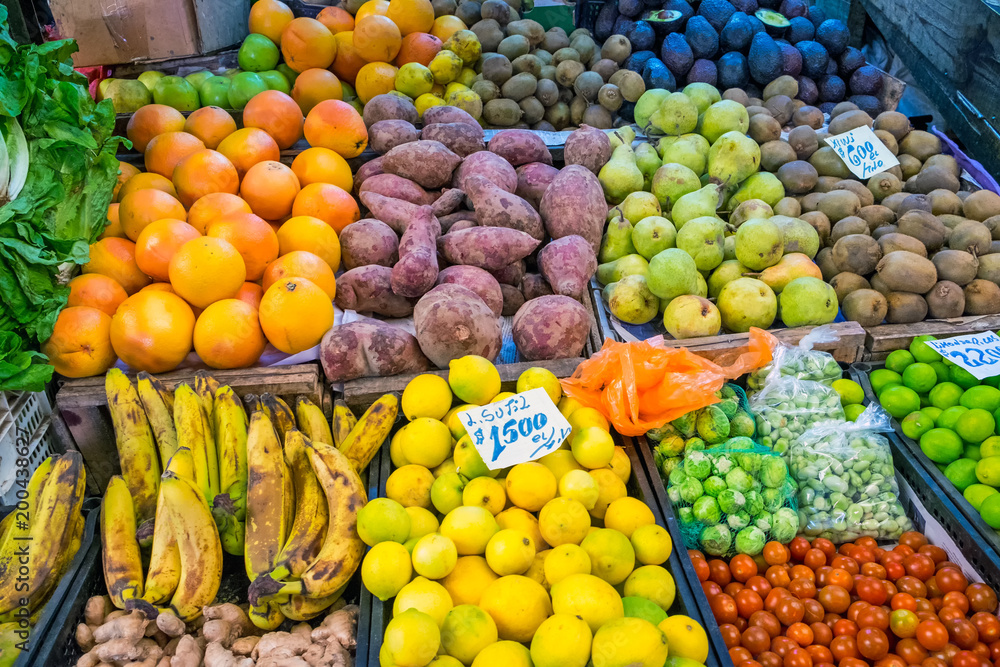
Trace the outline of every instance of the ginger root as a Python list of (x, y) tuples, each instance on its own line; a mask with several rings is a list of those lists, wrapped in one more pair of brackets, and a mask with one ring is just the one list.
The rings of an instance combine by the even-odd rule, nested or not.
[(166, 635), (172, 638), (179, 637), (185, 633), (185, 622), (173, 613), (160, 613), (156, 619), (156, 627)]
[(234, 654), (238, 656), (246, 657), (250, 657), (260, 638), (259, 636), (252, 635), (250, 636), (242, 637), (233, 642), (231, 649)]
[(76, 663), (76, 667), (95, 667), (101, 663), (101, 661), (93, 650), (80, 657)]
[(253, 634), (257, 634), (257, 628), (253, 624), (244, 610), (237, 605), (230, 603), (224, 603), (218, 605), (203, 607), (203, 616), (205, 624), (213, 620), (223, 620), (228, 622), (234, 626), (238, 632), (236, 638)]
[(312, 667), (353, 667), (353, 661), (350, 654), (337, 642), (332, 642), (325, 646), (318, 644), (313, 644), (301, 657)]
[(310, 667), (308, 663), (302, 658), (298, 656), (293, 656), (289, 657), (278, 658), (266, 657), (261, 659), (256, 662), (256, 667)]
[(300, 635), (296, 635), (286, 632), (271, 632), (263, 636), (253, 650), (252, 657), (256, 660), (266, 657), (275, 660), (282, 658), (299, 656), (307, 650), (311, 642), (307, 639)]
[(240, 629), (235, 625), (226, 620), (220, 619), (213, 619), (206, 622), (202, 629), (203, 635), (210, 643), (220, 643), (225, 649), (229, 649), (234, 641), (240, 637)]
[(98, 645), (118, 639), (126, 639), (131, 645), (142, 639), (149, 622), (141, 612), (136, 611), (126, 616), (118, 617), (102, 624), (93, 631), (93, 639)]
[(314, 643), (326, 645), (332, 641), (340, 643), (344, 648), (349, 650), (355, 648), (357, 643), (357, 623), (360, 610), (357, 605), (346, 605), (341, 609), (327, 616), (319, 627), (312, 630), (311, 638)]
[(171, 667), (199, 667), (202, 663), (203, 653), (201, 648), (195, 638), (190, 635), (182, 635), (180, 638), (171, 661)]
[(137, 641), (129, 638), (116, 638), (97, 645), (93, 651), (102, 662), (113, 663), (122, 663), (143, 661), (151, 657), (159, 658), (163, 653), (158, 645), (151, 639), (142, 638)]
[(237, 657), (232, 652), (217, 642), (213, 642), (208, 644), (206, 648), (204, 661), (205, 667), (254, 667), (254, 661), (247, 657)]
[(77, 626), (75, 634), (75, 639), (80, 649), (85, 653), (90, 651), (95, 645), (93, 631), (90, 626), (84, 623), (82, 623)]
[(300, 635), (311, 643), (311, 634), (312, 628), (307, 622), (300, 622), (292, 627), (290, 632), (294, 635)]
[(114, 609), (109, 596), (94, 596), (89, 598), (84, 608), (84, 620), (87, 625), (96, 626), (102, 625), (105, 621), (105, 617)]

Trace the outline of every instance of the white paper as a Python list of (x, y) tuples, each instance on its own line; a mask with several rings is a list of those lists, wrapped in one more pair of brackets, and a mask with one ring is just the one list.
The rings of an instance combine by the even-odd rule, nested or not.
[(841, 158), (852, 173), (860, 179), (867, 179), (878, 173), (899, 165), (899, 161), (874, 133), (870, 127), (865, 125), (839, 135), (829, 137), (825, 140)]
[(980, 380), (1000, 375), (1000, 338), (992, 331), (938, 340), (929, 340), (924, 342), (945, 358), (966, 370)]

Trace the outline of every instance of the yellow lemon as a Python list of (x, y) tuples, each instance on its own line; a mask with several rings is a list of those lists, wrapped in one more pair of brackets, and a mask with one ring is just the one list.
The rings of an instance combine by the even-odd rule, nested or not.
[(543, 388), (554, 404), (558, 404), (563, 395), (561, 385), (557, 377), (550, 370), (539, 367), (532, 367), (523, 372), (518, 378), (516, 385), (516, 390), (518, 394), (536, 388)]
[(517, 395), (512, 392), (501, 392), (497, 395), (492, 399), (491, 399), (490, 403), (496, 403), (507, 399), (511, 397)]
[(559, 402), (557, 407), (564, 418), (568, 420), (570, 415), (577, 410), (583, 407), (581, 403), (575, 399), (568, 396), (564, 396)]
[(505, 482), (507, 496), (511, 503), (516, 506), (531, 512), (539, 511), (545, 504), (556, 496), (557, 490), (557, 484), (555, 476), (546, 466), (536, 462), (528, 462), (513, 466), (506, 475)]
[(466, 664), (471, 664), (479, 653), (487, 646), (498, 641), (498, 632), (492, 617), (476, 605), (466, 604), (456, 606), (449, 611), (441, 628), (442, 647), (447, 654)]
[(646, 598), (656, 603), (665, 611), (669, 609), (675, 599), (676, 589), (674, 579), (666, 569), (657, 565), (646, 565), (635, 569), (625, 581), (624, 590), (626, 596), (633, 596)]
[(534, 667), (585, 667), (590, 657), (592, 634), (589, 626), (581, 618), (567, 614), (555, 614), (542, 622), (531, 641), (530, 652)]
[(415, 98), (430, 92), (434, 84), (434, 76), (426, 66), (416, 62), (403, 64), (396, 73), (395, 80), (395, 89), (411, 98)]
[(573, 429), (570, 438), (574, 437), (578, 431), (589, 427), (599, 428), (605, 431), (610, 431), (610, 425), (608, 421), (600, 412), (593, 408), (585, 407), (579, 407), (568, 416), (567, 420)]
[(544, 564), (548, 556), (551, 552), (551, 548), (536, 553), (531, 565), (523, 572), (523, 576), (533, 580), (540, 584), (548, 591), (551, 586), (545, 575), (544, 568)]
[(447, 382), (443, 377), (432, 374), (421, 374), (411, 380), (404, 389), (401, 400), (401, 409), (409, 421), (419, 417), (425, 417), (440, 420), (450, 411), (453, 396)]
[(440, 579), (448, 575), (454, 567), (457, 560), (457, 553), (455, 545), (452, 540), (438, 533), (432, 533), (419, 538), (413, 549), (412, 556), (413, 569), (419, 574), (429, 579)]
[(463, 66), (462, 59), (451, 51), (442, 50), (437, 53), (428, 66), (434, 77), (435, 82), (441, 84), (447, 84), (457, 79), (461, 72)]
[(452, 656), (446, 655), (437, 655), (426, 667), (464, 667), (462, 662)]
[(634, 551), (628, 539), (619, 531), (605, 528), (593, 531), (584, 538), (580, 545), (589, 556), (591, 561), (593, 574), (613, 585), (618, 585), (627, 579), (632, 572), (635, 562)]
[(570, 498), (559, 497), (548, 502), (539, 513), (539, 529), (546, 542), (553, 547), (566, 543), (579, 544), (586, 537), (591, 526), (591, 518), (585, 506), (578, 501)]
[(654, 524), (648, 524), (637, 528), (632, 534), (630, 541), (635, 551), (637, 561), (645, 565), (660, 565), (668, 560), (672, 551), (672, 540), (668, 532), (664, 527)]
[(614, 473), (621, 479), (623, 483), (627, 484), (631, 474), (631, 462), (623, 447), (616, 446), (615, 451), (609, 466)]
[(387, 624), (383, 641), (388, 653), (394, 664), (402, 666), (411, 665), (427, 665), (438, 652), (441, 639), (439, 627), (431, 616), (415, 609), (409, 609), (396, 616)]
[(573, 574), (552, 585), (551, 594), (552, 606), (554, 614), (566, 614), (582, 618), (593, 632), (610, 620), (624, 616), (624, 606), (619, 594), (609, 583), (591, 574)]
[(446, 105), (445, 101), (437, 95), (431, 93), (427, 93), (418, 97), (414, 102), (418, 114), (421, 118), (427, 109), (436, 106), (442, 106)]
[(608, 506), (614, 501), (627, 495), (627, 490), (624, 482), (612, 471), (606, 468), (592, 470), (588, 473), (597, 481), (600, 492), (597, 502), (590, 512), (593, 518), (604, 519)]
[(489, 566), (485, 558), (481, 556), (463, 556), (459, 557), (453, 570), (440, 582), (449, 593), (455, 604), (478, 604), (485, 589), (498, 577)]
[(583, 466), (590, 469), (604, 468), (609, 465), (614, 455), (615, 447), (614, 442), (609, 432), (598, 427), (588, 427), (580, 429), (571, 439), (571, 451), (578, 462)]
[(464, 477), (468, 479), (484, 476), (497, 477), (500, 471), (489, 469), (467, 434), (459, 439), (454, 448), (453, 455), (456, 465), (456, 470)]
[[(483, 104), (482, 98), (474, 91), (469, 89), (452, 94), (447, 102), (452, 105), (464, 110), (478, 120), (482, 116)], [(465, 75), (466, 69), (464, 69), (459, 81), (462, 82), (461, 77)]]
[(362, 565), (362, 580), (366, 588), (381, 600), (385, 601), (397, 595), (400, 590), (409, 582), (412, 575), (412, 567), (410, 554), (404, 546), (396, 542), (382, 542), (372, 547), (365, 556)]
[(487, 647), (478, 654), (470, 667), (533, 667), (529, 651), (526, 647), (515, 641), (500, 641)]
[(473, 68), (468, 67), (464, 67), (461, 72), (457, 81), (466, 87), (470, 88), (476, 80), (477, 74)]
[(630, 497), (624, 497), (614, 501), (609, 505), (604, 518), (606, 528), (617, 530), (624, 534), (627, 538), (631, 538), (632, 534), (638, 527), (655, 523), (655, 517), (647, 505), (638, 499)]
[(498, 526), (502, 529), (515, 529), (524, 532), (531, 538), (537, 549), (545, 548), (546, 544), (539, 528), (538, 520), (532, 513), (517, 507), (511, 507), (496, 515)]
[(404, 508), (410, 518), (410, 527), (407, 540), (423, 537), (425, 535), (438, 531), (439, 523), (434, 514), (427, 509), (415, 506)]
[(709, 648), (707, 634), (701, 625), (689, 617), (681, 615), (673, 615), (660, 622), (658, 627), (667, 638), (670, 656), (686, 658), (702, 664), (706, 662)]
[(434, 480), (433, 474), (425, 466), (410, 464), (398, 468), (391, 473), (386, 483), (386, 496), (398, 502), (405, 507), (416, 506), (427, 508), (431, 505), (430, 491)]
[(452, 510), (462, 505), (463, 491), (465, 483), (462, 477), (456, 472), (448, 472), (435, 479), (431, 489), (431, 501), (435, 509), (442, 514), (446, 514)]
[(573, 574), (591, 574), (591, 564), (589, 555), (579, 545), (567, 543), (552, 549), (545, 561), (544, 570), (546, 579), (553, 585)]
[(449, 458), (431, 470), (435, 478), (438, 478), (447, 473), (457, 473), (457, 465), (452, 457)]
[(487, 561), (492, 570), (501, 576), (524, 573), (530, 566), (534, 560), (536, 551), (534, 543), (528, 535), (518, 530), (507, 529), (499, 531), (493, 535), (487, 545), (485, 553)]
[(441, 523), (441, 533), (453, 540), (460, 555), (483, 555), (490, 538), (500, 529), (493, 515), (483, 507), (470, 507), (460, 506), (447, 513)]
[(456, 80), (446, 85), (445, 90), (445, 101), (451, 104), (454, 96), (463, 91), (469, 90), (468, 87)]
[(592, 648), (592, 660), (594, 667), (663, 667), (668, 655), (668, 643), (666, 637), (657, 627), (647, 620), (638, 618), (626, 617), (610, 621), (595, 632)]
[(439, 583), (425, 578), (421, 576), (417, 576), (408, 584), (403, 587), (394, 599), (392, 610), (394, 616), (398, 616), (401, 612), (412, 608), (423, 612), (431, 616), (439, 627), (443, 624), (446, 614), (453, 607), (453, 602), (447, 590)]
[(446, 41), (443, 48), (453, 51), (459, 55), (469, 67), (480, 58), (482, 52), (482, 48), (477, 35), (472, 31), (467, 29), (454, 32)]
[(499, 393), (501, 388), (501, 382), (499, 373), (496, 368), (489, 360), (477, 355), (467, 355), (449, 362), (448, 382), (454, 394), (460, 399), (467, 403), (474, 405), (485, 405)]
[(571, 451), (564, 449), (559, 449), (538, 459), (538, 462), (550, 469), (556, 478), (557, 482), (561, 482), (566, 473), (575, 470), (579, 471), (584, 470), (576, 460)]
[(466, 429), (464, 425), (458, 417), (459, 413), (471, 407), (475, 407), (464, 403), (450, 409), (442, 419), (451, 432), (454, 439), (458, 440), (467, 434)]
[(540, 584), (526, 577), (518, 575), (500, 577), (486, 588), (480, 601), (480, 605), (493, 619), (496, 624), (500, 638), (521, 642), (529, 642), (539, 625), (553, 612), (548, 594)]
[(411, 522), (406, 509), (398, 502), (389, 498), (376, 498), (369, 502), (357, 512), (357, 528), (360, 539), (370, 546), (387, 541), (402, 543), (410, 536)]
[(478, 477), (469, 481), (463, 491), (462, 504), (468, 506), (478, 506), (486, 509), (495, 516), (502, 511), (506, 503), (506, 495), (503, 483), (490, 477)]
[(390, 442), (390, 457), (394, 468), (398, 469), (410, 464), (403, 453), (401, 448), (402, 440), (401, 436), (406, 427), (404, 426), (393, 435)]
[(596, 479), (582, 469), (568, 471), (559, 481), (558, 487), (560, 496), (579, 501), (588, 511), (594, 508), (600, 495), (600, 489)]
[(400, 446), (403, 454), (410, 463), (422, 465), (428, 468), (434, 468), (446, 460), (452, 453), (452, 440), (451, 433), (447, 426), (439, 420), (425, 417), (417, 417), (403, 428)]

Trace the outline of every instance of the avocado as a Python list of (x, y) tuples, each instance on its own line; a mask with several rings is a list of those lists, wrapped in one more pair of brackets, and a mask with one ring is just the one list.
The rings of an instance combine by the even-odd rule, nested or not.
[(643, 20), (638, 20), (633, 23), (632, 30), (625, 35), (629, 40), (633, 49), (638, 50), (647, 50), (652, 49), (656, 41), (656, 36), (651, 25)]
[(795, 77), (801, 73), (802, 67), (802, 57), (798, 50), (793, 46), (783, 42), (779, 44), (782, 55), (782, 74)]
[(633, 18), (638, 17), (641, 13), (643, 9), (643, 5), (642, 0), (618, 0), (618, 9), (619, 13), (626, 17)]
[(652, 51), (637, 51), (628, 56), (623, 63), (622, 68), (641, 74), (646, 63), (649, 59), (654, 58), (656, 54)]
[(838, 59), (839, 68), (838, 73), (842, 78), (849, 79), (852, 74), (859, 68), (866, 64), (866, 60), (864, 55), (859, 49), (849, 46), (840, 55)]
[(731, 0), (731, 3), (737, 11), (740, 11), (747, 14), (751, 14), (756, 11), (759, 7), (757, 0)]
[(647, 90), (657, 88), (672, 91), (676, 89), (676, 81), (673, 75), (662, 61), (654, 56), (648, 59), (645, 63), (642, 72), (642, 77)]
[(849, 96), (849, 101), (853, 103), (861, 110), (873, 117), (878, 115), (882, 110), (881, 104), (877, 97), (871, 95), (858, 94)]
[(687, 74), (686, 81), (688, 84), (698, 82), (716, 86), (718, 80), (717, 67), (715, 61), (704, 59), (697, 59)]
[(850, 39), (850, 33), (847, 27), (842, 21), (835, 19), (827, 19), (817, 27), (816, 32), (815, 39), (826, 48), (829, 54), (835, 57), (841, 54), (847, 46)]
[(822, 24), (827, 18), (824, 9), (818, 5), (812, 5), (808, 8), (807, 17), (813, 24), (815, 28)]
[(723, 50), (728, 51), (743, 51), (748, 48), (752, 40), (754, 33), (754, 25), (746, 14), (742, 12), (735, 12), (721, 31), (720, 36), (720, 45)]
[(748, 55), (749, 70), (752, 79), (762, 85), (766, 85), (782, 74), (783, 61), (780, 48), (771, 36), (766, 33), (759, 33), (754, 36)]
[(825, 114), (830, 114), (834, 108), (838, 104), (831, 102), (823, 102), (818, 105), (818, 108)]
[(795, 44), (795, 46), (802, 56), (802, 71), (808, 76), (817, 80), (826, 74), (826, 69), (829, 59), (827, 51), (822, 45), (815, 41), (807, 40)]
[(826, 68), (825, 73), (829, 75), (838, 74), (839, 70), (839, 62), (833, 57), (831, 55), (828, 59)]
[(840, 102), (845, 98), (847, 90), (846, 84), (842, 78), (836, 75), (826, 75), (820, 79), (818, 84), (819, 94), (819, 99), (824, 102)]
[(718, 87), (724, 90), (732, 88), (742, 88), (749, 82), (749, 70), (746, 57), (741, 53), (734, 51), (725, 54), (717, 61), (718, 83)]
[(704, 17), (716, 31), (721, 31), (736, 10), (728, 0), (702, 0), (697, 11), (697, 15)]
[(758, 4), (760, 8), (771, 9), (777, 11), (780, 6), (781, 0), (758, 0)]
[(809, 19), (802, 16), (797, 16), (789, 20), (789, 28), (786, 34), (788, 41), (792, 44), (805, 40), (812, 40), (815, 34), (815, 28)]
[(603, 5), (598, 13), (595, 23), (595, 35), (597, 39), (603, 41), (608, 39), (614, 32), (615, 22), (619, 15), (617, 7), (617, 3), (612, 0), (607, 2)]
[(760, 9), (754, 14), (764, 25), (767, 33), (775, 37), (780, 37), (786, 31), (790, 24), (787, 18), (775, 11), (767, 9)]
[(850, 87), (852, 94), (859, 95), (877, 95), (881, 92), (883, 81), (881, 72), (873, 66), (869, 65), (864, 65), (856, 70), (850, 77)]
[(682, 30), (685, 19), (681, 12), (674, 10), (659, 9), (646, 12), (642, 15), (642, 19), (652, 26), (657, 37), (662, 39), (671, 34), (675, 34)]
[(805, 76), (800, 76), (796, 78), (799, 85), (799, 91), (796, 98), (803, 101), (807, 105), (815, 105), (819, 99), (818, 87), (812, 78)]
[(619, 15), (615, 22), (612, 34), (617, 34), (626, 35), (631, 30), (632, 24), (635, 22), (630, 18), (623, 15)]
[(681, 13), (681, 17), (680, 24), (676, 30), (683, 31), (687, 22), (695, 13), (689, 2), (685, 0), (665, 0), (662, 4), (662, 10), (673, 11), (677, 11)]
[(685, 31), (685, 37), (695, 58), (711, 58), (715, 56), (719, 46), (719, 35), (703, 16), (695, 15), (688, 20)]
[(808, 3), (804, 0), (783, 0), (779, 9), (780, 13), (789, 19), (796, 17), (805, 17), (808, 12)]
[(766, 28), (763, 22), (753, 14), (748, 14), (748, 19), (753, 27), (753, 34), (756, 35), (757, 33), (766, 32)]
[(660, 52), (661, 59), (677, 78), (685, 76), (695, 60), (690, 47), (682, 34), (678, 33), (672, 33), (667, 35), (662, 44)]
[(618, 111), (619, 117), (630, 123), (635, 121), (634, 115), (635, 107), (635, 103), (624, 101)]

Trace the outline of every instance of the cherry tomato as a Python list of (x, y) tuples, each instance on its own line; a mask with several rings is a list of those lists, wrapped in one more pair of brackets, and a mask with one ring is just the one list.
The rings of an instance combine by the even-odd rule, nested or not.
[(810, 624), (810, 628), (813, 632), (814, 638), (814, 643), (819, 645), (828, 646), (833, 638), (833, 633), (829, 626), (821, 622), (815, 622)]
[(873, 537), (867, 536), (861, 536), (854, 541), (854, 545), (866, 548), (873, 549), (877, 546), (877, 542)]
[(709, 579), (723, 587), (732, 582), (732, 576), (729, 565), (720, 559), (713, 559), (707, 562), (710, 569), (710, 574)]
[(944, 592), (940, 590), (937, 584), (937, 580), (933, 577), (929, 577), (924, 582), (927, 589), (927, 597), (933, 599), (943, 597)]
[(943, 607), (955, 607), (961, 610), (965, 615), (970, 609), (970, 602), (963, 592), (955, 590), (944, 593), (942, 600)]
[(809, 654), (813, 661), (814, 665), (821, 663), (831, 663), (833, 659), (832, 653), (828, 647), (820, 644), (812, 644), (805, 649)]
[(887, 580), (895, 581), (905, 575), (905, 570), (900, 561), (891, 561), (885, 563)]
[(961, 619), (965, 618), (965, 613), (957, 607), (943, 607), (938, 613), (938, 619), (943, 623), (947, 623), (947, 621)]
[(758, 661), (754, 660), (749, 660), (741, 663), (738, 667), (762, 667)]
[(839, 662), (845, 658), (860, 658), (854, 637), (849, 635), (841, 635), (836, 637), (831, 641), (830, 648), (834, 658)]
[(792, 650), (800, 648), (798, 644), (793, 640), (784, 636), (779, 636), (772, 639), (771, 646), (771, 651), (777, 654), (783, 658)]
[(738, 616), (734, 624), (735, 624), (738, 630), (742, 633), (748, 626), (747, 619)]
[(808, 579), (802, 578), (798, 578), (791, 581), (787, 588), (792, 595), (799, 599), (811, 599), (817, 597), (817, 589), (815, 583)]
[(967, 588), (965, 593), (970, 603), (970, 609), (975, 612), (986, 612), (993, 613), (997, 608), (998, 603), (995, 591), (988, 585), (981, 583), (972, 583)]
[(703, 591), (709, 600), (716, 595), (722, 592), (722, 588), (716, 583), (712, 581), (702, 581), (702, 587)]
[(895, 595), (898, 591), (896, 585), (891, 581), (887, 579), (881, 579), (882, 586), (886, 592), (886, 599), (888, 599)]
[(772, 585), (764, 576), (756, 575), (748, 579), (745, 584), (746, 588), (753, 591), (759, 595), (763, 601), (772, 588)]
[(900, 544), (893, 548), (893, 552), (900, 554), (905, 557), (913, 554), (915, 551), (913, 548), (907, 545)]
[(825, 553), (819, 549), (812, 548), (803, 556), (803, 562), (805, 565), (815, 569), (827, 564), (827, 558)]
[(891, 631), (896, 637), (903, 638), (910, 638), (914, 636), (919, 622), (918, 618), (913, 611), (906, 609), (895, 609), (889, 616), (889, 623)]
[(855, 593), (862, 599), (874, 605), (881, 605), (885, 603), (888, 597), (888, 592), (883, 584), (882, 580), (867, 576), (860, 576), (855, 578), (854, 582), (855, 586)]
[(729, 595), (723, 593), (716, 595), (710, 599), (709, 604), (716, 621), (719, 623), (735, 623), (736, 619), (739, 615), (737, 606), (735, 600)]
[(925, 545), (928, 544), (928, 540), (923, 534), (916, 531), (908, 531), (901, 534), (899, 540), (899, 544), (908, 546), (912, 549), (916, 550)]
[(903, 563), (904, 567), (909, 575), (914, 576), (925, 582), (933, 576), (935, 571), (935, 565), (933, 560), (928, 556), (924, 554), (918, 554), (914, 553), (904, 558)]
[(879, 562), (884, 565), (886, 565), (891, 562), (897, 562), (901, 563), (905, 555), (892, 550), (889, 551), (883, 551), (880, 557)]
[(912, 665), (921, 663), (929, 654), (927, 650), (916, 641), (918, 640), (911, 638), (905, 638), (897, 642), (895, 649), (897, 654), (908, 664)]
[(749, 589), (743, 589), (735, 594), (734, 599), (737, 605), (738, 612), (741, 617), (749, 619), (752, 614), (763, 609), (763, 600), (757, 593)]
[(749, 650), (741, 646), (729, 648), (729, 655), (734, 664), (739, 664), (748, 660), (752, 660), (753, 657)]
[(765, 561), (768, 565), (781, 565), (787, 563), (791, 556), (789, 548), (777, 541), (770, 541), (764, 545), (763, 554)]
[(868, 667), (868, 663), (860, 658), (847, 657), (843, 659), (838, 663), (838, 667)]
[(875, 663), (875, 667), (906, 667), (906, 662), (896, 654), (891, 653), (883, 658), (876, 661)]
[(883, 631), (887, 630), (889, 626), (889, 615), (885, 608), (874, 605), (870, 605), (860, 612), (856, 621), (859, 628), (870, 627), (875, 627)]
[(826, 585), (818, 592), (818, 600), (828, 612), (843, 613), (847, 610), (850, 604), (850, 593), (842, 587), (834, 585)]
[(741, 640), (741, 645), (750, 651), (751, 655), (755, 657), (770, 647), (771, 641), (770, 635), (762, 628), (754, 626), (748, 628), (742, 633)]
[(805, 578), (813, 581), (817, 580), (816, 571), (803, 564), (797, 564), (791, 567), (790, 574), (792, 580), (798, 578)]
[(976, 612), (971, 616), (970, 621), (976, 626), (979, 641), (987, 643), (992, 643), (1000, 640), (1000, 619), (993, 615), (987, 612)]
[(912, 611), (916, 611), (917, 606), (916, 599), (908, 593), (901, 592), (896, 594), (891, 598), (890, 605), (893, 610), (904, 609)]
[(917, 640), (923, 647), (929, 651), (939, 651), (944, 648), (948, 642), (949, 636), (947, 628), (939, 621), (935, 620), (925, 620), (918, 625), (915, 636)]
[(918, 597), (914, 600), (916, 601), (917, 609), (916, 610), (918, 614), (922, 612), (934, 612), (935, 610), (933, 605), (927, 598), (923, 597)]
[(804, 617), (805, 607), (801, 600), (791, 596), (786, 596), (778, 605), (775, 611), (775, 615), (783, 625), (788, 626), (801, 621)]
[(861, 574), (878, 579), (886, 579), (886, 570), (884, 566), (878, 563), (865, 563), (861, 568)]
[(838, 567), (834, 567), (830, 572), (827, 578), (827, 584), (840, 586), (849, 592), (853, 589), (854, 583), (854, 577), (847, 571)]
[(765, 597), (764, 606), (765, 610), (774, 613), (780, 601), (786, 597), (790, 597), (791, 595), (785, 588), (775, 588)]
[(929, 656), (922, 661), (922, 667), (951, 667), (946, 661), (941, 658), (933, 656)]
[(889, 640), (885, 634), (881, 629), (874, 627), (865, 627), (860, 629), (856, 638), (857, 646), (859, 653), (864, 657), (870, 660), (878, 660), (886, 656), (889, 650)]
[(938, 546), (927, 544), (920, 547), (916, 552), (927, 555), (936, 563), (940, 563), (947, 560), (947, 554), (944, 549)]
[(875, 555), (873, 550), (868, 548), (861, 548), (859, 547), (854, 550), (851, 557), (860, 564), (875, 561)]
[(762, 667), (781, 667), (783, 663), (782, 657), (771, 651), (766, 651), (757, 656), (757, 661), (761, 663)]
[(720, 624), (719, 629), (727, 648), (731, 648), (734, 646), (739, 646), (741, 643), (741, 634), (734, 624)]
[(728, 595), (735, 597), (736, 593), (744, 589), (744, 585), (739, 582), (733, 581), (723, 587), (723, 592)]
[(988, 662), (990, 660), (991, 652), (989, 646), (985, 643), (979, 640), (974, 646), (972, 650), (975, 653)]
[(772, 639), (781, 634), (781, 624), (772, 613), (765, 611), (758, 611), (751, 615), (748, 621), (749, 626), (760, 627), (764, 629)]
[(708, 581), (711, 573), (711, 569), (707, 562), (704, 558), (695, 558), (691, 560), (699, 581), (704, 582)]
[(705, 560), (705, 556), (700, 550), (692, 549), (687, 550), (688, 555), (691, 560)]
[(765, 571), (765, 577), (772, 587), (778, 587), (782, 588), (787, 587), (791, 580), (789, 568), (784, 565), (772, 565)]
[(812, 658), (808, 652), (801, 648), (793, 648), (784, 656), (783, 667), (813, 667), (813, 663)]
[(961, 649), (971, 649), (978, 640), (978, 632), (975, 625), (969, 620), (963, 618), (943, 622), (949, 634), (950, 641)]
[(813, 643), (814, 638), (814, 634), (810, 626), (802, 622), (797, 622), (788, 626), (785, 632), (786, 636), (796, 641), (801, 646), (808, 646)]
[(1000, 641), (996, 641), (991, 643), (989, 647), (990, 649), (990, 659), (994, 661), (1000, 660)]
[[(830, 566), (834, 568), (842, 569), (852, 575), (860, 574), (860, 566), (859, 561), (852, 556), (851, 557), (839, 555), (832, 559)], [(855, 554), (857, 550), (851, 552)]]
[(758, 572), (757, 564), (750, 556), (743, 554), (738, 554), (731, 559), (729, 566), (734, 580), (742, 583), (747, 581), (750, 577), (755, 576)]
[(846, 613), (846, 617), (850, 620), (856, 622), (859, 613), (863, 610), (871, 606), (869, 603), (861, 600), (852, 602)]
[(824, 614), (823, 622), (832, 628), (833, 628), (836, 621), (841, 620), (841, 616), (842, 615), (830, 612)]
[(922, 580), (908, 574), (908, 575), (899, 578), (895, 583), (899, 591), (910, 594), (916, 598), (924, 597), (928, 597), (927, 592), (927, 588)]
[(981, 667), (981, 660), (980, 656), (970, 650), (962, 650), (952, 657), (952, 667)]
[(811, 623), (821, 622), (825, 616), (825, 611), (820, 603), (814, 599), (803, 599), (802, 601), (805, 608), (805, 613), (803, 619), (804, 622)]
[(833, 635), (836, 636), (846, 635), (851, 636), (855, 636), (858, 631), (858, 627), (856, 623), (848, 619), (840, 619), (835, 621), (832, 628)]
[(812, 540), (811, 547), (822, 551), (830, 558), (837, 554), (837, 550), (833, 542), (825, 538), (819, 537)]
[(807, 539), (801, 536), (797, 536), (788, 545), (792, 559), (801, 563), (805, 555), (811, 546)]

